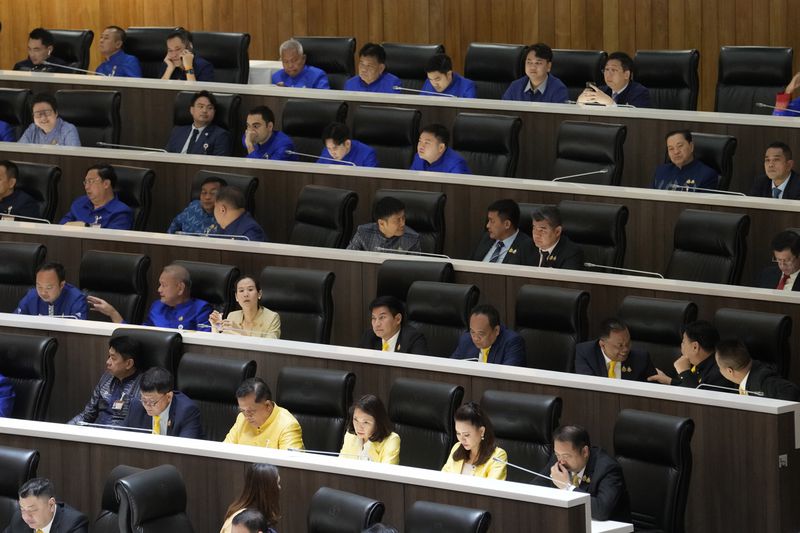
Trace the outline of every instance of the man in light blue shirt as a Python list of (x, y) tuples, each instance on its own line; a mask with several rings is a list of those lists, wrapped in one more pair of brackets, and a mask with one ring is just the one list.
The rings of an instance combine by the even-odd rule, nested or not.
[(359, 50), (358, 69), (358, 74), (345, 82), (344, 90), (366, 92), (389, 93), (397, 93), (394, 88), (402, 85), (401, 80), (396, 76), (385, 71), (386, 53), (381, 45), (373, 43), (367, 43)]
[(33, 123), (27, 128), (18, 142), (29, 144), (39, 144), (73, 146), (82, 146), (77, 129), (74, 125), (63, 120), (58, 115), (56, 99), (52, 95), (45, 93), (39, 93), (33, 97), (32, 102)]
[(113, 77), (129, 77), (142, 78), (142, 73), (140, 63), (136, 57), (126, 53), (122, 49), (126, 37), (126, 33), (121, 27), (111, 25), (105, 28), (100, 35), (98, 43), (98, 50), (105, 59), (98, 67), (96, 71), (100, 74)]
[(294, 39), (289, 39), (281, 44), (279, 52), (283, 68), (274, 73), (271, 78), (273, 84), (280, 86), (301, 88), (330, 89), (329, 81), (325, 72), (317, 67), (306, 65), (306, 56), (301, 43)]

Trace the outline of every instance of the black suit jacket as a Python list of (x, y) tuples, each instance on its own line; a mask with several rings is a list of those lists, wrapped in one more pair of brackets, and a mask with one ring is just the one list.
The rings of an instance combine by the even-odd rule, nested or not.
[[(583, 477), (579, 485), (575, 490), (591, 494), (591, 515), (593, 520), (612, 520), (624, 522), (631, 522), (630, 504), (621, 466), (609, 454), (597, 447), (591, 447), (588, 461), (585, 468)], [(548, 487), (555, 487), (550, 481), (536, 476), (533, 480), (533, 484)], [(547, 465), (541, 474), (549, 477), (551, 468), (556, 462), (556, 456), (552, 455)]]
[[(77, 510), (62, 502), (59, 501), (50, 533), (88, 533), (88, 520), (86, 516)], [(31, 533), (31, 528), (24, 522), (18, 509), (11, 518), (9, 525), (5, 528), (4, 533)]]
[(800, 402), (800, 387), (794, 383), (783, 378), (772, 368), (768, 365), (758, 360), (753, 360), (752, 367), (747, 379), (746, 390), (749, 391), (763, 392), (765, 397), (782, 400)]
[[(423, 355), (429, 354), (426, 340), (423, 333), (408, 324), (402, 324), (395, 350), (396, 352)], [(380, 338), (374, 334), (373, 330), (369, 328), (362, 337), (359, 347), (369, 349), (378, 350), (382, 350), (382, 342)]]
[[(187, 153), (191, 154), (225, 156), (230, 156), (232, 144), (230, 134), (227, 130), (212, 123), (207, 126), (200, 134), (194, 144), (188, 148)], [(166, 148), (167, 151), (173, 153), (180, 153), (184, 145), (191, 134), (192, 130), (192, 125), (174, 127), (170, 135)]]
[[(701, 384), (706, 384), (737, 389), (738, 385), (728, 380), (722, 376), (713, 353), (696, 367), (696, 372), (692, 374), (691, 370), (687, 370), (681, 373), (672, 381), (672, 385), (675, 385), (688, 388), (696, 388)], [(712, 390), (721, 391), (720, 389), (708, 388), (705, 390)]]
[[(578, 245), (572, 242), (566, 235), (562, 234), (558, 243), (551, 254), (545, 257), (540, 266), (544, 267), (579, 270), (584, 270), (584, 254), (582, 248)], [(539, 266), (540, 251), (534, 246), (533, 262), (533, 266)]]
[[(507, 252), (502, 262), (505, 264), (526, 265), (531, 266), (535, 264), (538, 265), (538, 252), (533, 245), (531, 237), (521, 231), (519, 231), (510, 248)], [(497, 241), (490, 238), (488, 233), (484, 233), (480, 241), (474, 251), (470, 259), (476, 261), (482, 261), (491, 248), (495, 246)], [(534, 255), (536, 258), (536, 263), (534, 263)]]
[[(748, 194), (750, 196), (772, 198), (772, 182), (767, 176), (758, 176), (754, 181)], [(800, 199), (800, 177), (793, 171), (791, 171), (790, 177), (785, 189), (782, 199)]]
[[(648, 108), (652, 107), (649, 91), (645, 86), (635, 81), (631, 80), (626, 88), (617, 96), (616, 103), (620, 105), (631, 105), (640, 108)], [(610, 97), (613, 92), (611, 88), (607, 86), (603, 86), (599, 88)]]
[[(575, 373), (579, 374), (606, 377), (608, 372), (604, 356), (597, 340), (576, 344)], [(649, 376), (657, 374), (648, 352), (631, 349), (626, 360), (622, 365), (622, 380), (646, 381)]]
[[(757, 288), (776, 289), (777, 286), (782, 276), (782, 273), (776, 264), (772, 264), (761, 271), (756, 282)], [(798, 276), (795, 281), (792, 287), (792, 291), (800, 291), (800, 276)]]
[[(175, 391), (170, 406), (168, 417), (167, 435), (180, 437), (202, 439), (203, 433), (200, 410), (190, 398), (179, 391)], [(133, 401), (130, 405), (130, 409), (123, 425), (127, 427), (146, 429), (153, 429), (153, 419), (147, 413), (140, 401)]]

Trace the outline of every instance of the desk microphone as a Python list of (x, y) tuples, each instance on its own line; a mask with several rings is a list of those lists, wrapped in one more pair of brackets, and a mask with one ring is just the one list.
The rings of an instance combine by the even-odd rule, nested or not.
[(779, 108), (779, 107), (760, 102), (757, 102), (753, 105), (756, 107), (763, 108), (767, 108), (775, 110), (784, 111), (797, 114), (800, 114), (800, 111), (787, 108)]
[[(714, 384), (700, 383), (695, 389), (700, 389), (705, 387), (723, 390), (730, 392), (736, 392), (737, 394), (741, 391), (737, 388), (722, 386), (712, 385)], [(751, 395), (763, 397), (764, 393), (760, 391), (747, 391), (747, 395)]]
[(168, 153), (166, 149), (141, 146), (110, 143), (99, 141), (95, 144), (101, 147), (120, 148), (137, 150), (146, 151), (158, 152), (163, 153)]
[[(503, 460), (496, 457), (492, 457), (492, 460), (513, 468), (548, 480), (552, 482), (557, 488), (564, 484), (564, 482), (555, 479), (551, 477), (534, 471), (512, 463)], [(572, 489), (577, 488), (569, 482), (567, 482), (566, 487), (563, 487), (568, 489), (572, 486)]]
[(394, 249), (381, 247), (376, 247), (374, 251), (382, 252), (395, 253), (407, 255), (412, 255), (416, 256), (437, 258), (451, 260), (449, 256), (442, 254), (429, 253), (407, 250)]
[[(52, 223), (49, 220), (41, 218), (35, 217), (30, 217), (19, 215), (14, 214), (10, 212), (5, 213), (0, 213), (0, 220), (6, 220), (10, 217), (14, 221), (17, 219), (28, 221), (50, 224)], [(9, 206), (9, 210), (11, 209)]]
[(320, 450), (314, 450), (295, 448), (288, 448), (287, 451), (316, 454), (320, 455), (340, 457), (353, 458), (360, 458), (361, 456), (354, 454), (349, 454), (337, 452), (333, 452)]
[(552, 181), (561, 181), (584, 176), (600, 174), (605, 174), (610, 171), (607, 169), (602, 169), (600, 170), (570, 175), (553, 178)]
[(75, 425), (87, 427), (93, 427), (98, 428), (118, 430), (131, 431), (152, 434), (152, 430), (148, 429), (125, 426), (118, 426), (106, 424), (102, 424), (90, 423), (83, 421), (78, 421)]
[[(217, 324), (217, 333), (223, 333), (223, 331), (233, 331), (238, 333), (242, 333), (248, 336), (251, 332), (251, 330), (246, 330), (238, 328), (226, 327), (223, 328), (221, 324)], [(198, 324), (198, 330), (202, 329), (203, 330), (212, 330), (213, 326), (209, 324)]]
[(332, 158), (310, 154), (303, 153), (290, 150), (286, 150), (285, 153), (291, 155), (295, 155), (315, 159), (320, 159), (342, 164), (353, 166), (358, 166), (354, 163), (349, 161), (339, 160)]
[(715, 189), (701, 188), (693, 186), (685, 185), (679, 185), (675, 184), (670, 190), (676, 191), (689, 192), (702, 192), (736, 196), (746, 197), (747, 195), (743, 193), (734, 191), (730, 191)]
[(587, 268), (593, 268), (606, 269), (616, 271), (623, 273), (629, 273), (663, 279), (666, 279), (663, 275), (657, 272), (646, 271), (626, 268), (595, 264), (593, 263), (586, 262), (582, 265)]
[(432, 91), (422, 90), (407, 88), (400, 86), (393, 86), (392, 89), (396, 91), (405, 92), (410, 92), (418, 94), (447, 97), (452, 98), (456, 98), (456, 96), (454, 95)]
[(96, 75), (102, 77), (107, 77), (107, 75), (98, 72), (65, 65), (61, 65), (47, 61), (43, 61), (42, 64), (56, 68), (69, 70), (87, 74), (91, 74)]
[(236, 235), (216, 234), (210, 233), (190, 232), (176, 231), (175, 234), (177, 235), (196, 236), (218, 238), (228, 239), (235, 240), (240, 240), (251, 241), (246, 235)]

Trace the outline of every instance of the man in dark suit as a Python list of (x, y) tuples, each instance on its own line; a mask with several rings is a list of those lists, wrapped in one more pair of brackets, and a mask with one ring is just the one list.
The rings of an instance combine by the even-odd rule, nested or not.
[(501, 324), (499, 314), (496, 308), (486, 303), (473, 308), (471, 312), (468, 331), (461, 334), (457, 348), (450, 358), (457, 359), (475, 359), (479, 362), (516, 366), (526, 366), (526, 352), (524, 340), (517, 333)]
[(771, 244), (773, 253), (773, 263), (761, 271), (757, 280), (757, 286), (761, 288), (773, 289), (785, 291), (800, 291), (800, 285), (798, 273), (800, 269), (800, 236), (794, 232), (787, 230), (779, 233), (774, 237)]
[(783, 142), (773, 142), (767, 147), (764, 159), (765, 176), (756, 177), (748, 195), (751, 196), (780, 199), (800, 199), (800, 178), (793, 170), (793, 158), (791, 148)]
[(391, 352), (398, 352), (424, 355), (428, 354), (427, 342), (424, 336), (420, 331), (404, 322), (405, 312), (403, 302), (392, 296), (380, 296), (371, 302), (369, 307), (371, 315), (371, 328), (365, 331), (359, 346), (363, 348)]
[(484, 233), (470, 260), (494, 263), (533, 265), (534, 252), (531, 240), (523, 232), (519, 231), (520, 210), (518, 203), (511, 199), (502, 199), (494, 202), (487, 209), (486, 233)]
[(591, 83), (578, 97), (578, 103), (587, 103), (611, 106), (622, 105), (645, 108), (652, 107), (649, 90), (641, 84), (633, 80), (633, 60), (626, 52), (617, 51), (609, 55), (603, 70), (605, 85), (598, 87)]
[(537, 476), (532, 480), (532, 484), (549, 487), (554, 487), (564, 490), (574, 490), (591, 494), (591, 515), (594, 520), (612, 520), (631, 523), (630, 503), (621, 466), (608, 454), (598, 447), (591, 447), (588, 432), (580, 426), (568, 425), (559, 428), (554, 432), (553, 453), (546, 468), (540, 473), (553, 479), (552, 481)]
[(214, 124), (215, 112), (217, 103), (213, 94), (205, 90), (194, 94), (190, 103), (189, 111), (193, 119), (193, 124), (185, 126), (175, 126), (172, 131), (166, 147), (167, 151), (173, 153), (181, 153), (222, 156), (230, 156), (232, 146), (230, 133), (223, 128)]
[(43, 478), (33, 478), (22, 485), (18, 491), (19, 501), (19, 507), (12, 516), (9, 525), (5, 528), (4, 533), (31, 533), (31, 531), (41, 531), (49, 527), (49, 533), (88, 533), (88, 520), (85, 515), (65, 503), (56, 501), (54, 488), (50, 480)]
[(631, 349), (631, 338), (627, 325), (619, 319), (611, 318), (603, 321), (600, 327), (600, 336), (597, 340), (580, 343), (576, 347), (575, 372), (579, 374), (639, 381), (646, 381), (649, 376), (656, 374), (656, 370), (647, 352)]
[(800, 386), (783, 378), (770, 366), (764, 362), (752, 359), (745, 345), (738, 339), (724, 340), (717, 344), (716, 360), (722, 375), (732, 382), (738, 384), (740, 395), (753, 395), (788, 401), (800, 402)]
[(563, 232), (563, 225), (559, 210), (555, 207), (546, 206), (538, 209), (532, 215), (533, 219), (532, 230), (534, 247), (533, 266), (579, 270), (584, 270), (584, 256), (582, 248), (571, 241)]
[(140, 396), (138, 400), (132, 402), (128, 415), (123, 426), (152, 430), (153, 434), (157, 434), (198, 439), (203, 438), (203, 434), (200, 411), (194, 402), (184, 394), (173, 390), (173, 379), (171, 373), (162, 367), (152, 367), (143, 373), (140, 383)]

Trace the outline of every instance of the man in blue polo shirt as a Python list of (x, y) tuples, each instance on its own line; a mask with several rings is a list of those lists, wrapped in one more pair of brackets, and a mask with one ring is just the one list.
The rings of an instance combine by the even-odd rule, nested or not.
[(117, 198), (114, 192), (117, 177), (113, 167), (107, 164), (92, 165), (88, 170), (83, 183), (86, 195), (76, 199), (72, 204), (69, 212), (60, 220), (59, 224), (130, 230), (133, 225), (133, 214), (131, 208)]
[(344, 123), (334, 122), (327, 126), (323, 132), (322, 137), (325, 147), (316, 163), (345, 165), (349, 163), (355, 166), (372, 167), (377, 167), (378, 163), (375, 150), (369, 146), (356, 140), (351, 139), (350, 129)]
[(17, 314), (39, 316), (66, 316), (81, 319), (87, 319), (87, 303), (86, 296), (77, 288), (65, 281), (65, 270), (62, 264), (51, 262), (40, 266), (36, 272), (35, 288), (30, 289), (20, 301), (14, 313)]
[(121, 27), (111, 25), (105, 28), (100, 35), (98, 43), (98, 50), (105, 59), (96, 70), (99, 74), (115, 77), (129, 77), (142, 78), (142, 73), (140, 63), (136, 57), (126, 53), (122, 49), (126, 37), (126, 33)]
[(417, 150), (410, 168), (411, 170), (466, 174), (471, 174), (470, 169), (462, 156), (448, 146), (449, 142), (449, 133), (446, 127), (440, 124), (429, 124), (422, 129), (419, 137)]
[(246, 129), (242, 139), (243, 144), (247, 150), (247, 158), (296, 161), (297, 156), (287, 154), (287, 151), (294, 151), (294, 145), (292, 139), (282, 132), (274, 129), (275, 118), (273, 112), (266, 106), (257, 106), (249, 111), (246, 120)]
[(358, 74), (345, 82), (344, 90), (365, 92), (392, 93), (398, 92), (393, 88), (401, 85), (401, 80), (396, 76), (385, 71), (386, 53), (381, 45), (373, 43), (366, 43), (359, 51), (358, 66)]
[(511, 83), (501, 99), (508, 100), (555, 103), (565, 103), (569, 98), (568, 91), (565, 85), (561, 80), (550, 74), (553, 57), (552, 49), (544, 43), (537, 43), (530, 46), (527, 53), (525, 64), (525, 76)]
[(329, 81), (325, 72), (317, 67), (306, 65), (306, 56), (301, 43), (294, 39), (290, 39), (280, 44), (279, 53), (283, 68), (274, 73), (271, 78), (272, 83), (279, 86), (302, 88), (325, 89), (330, 89)]
[(656, 168), (653, 187), (657, 189), (682, 189), (691, 190), (695, 188), (708, 189), (716, 189), (718, 185), (719, 175), (716, 171), (693, 157), (694, 147), (691, 130), (676, 130), (669, 132), (666, 136), (667, 151), (670, 162), (660, 165)]
[(465, 78), (457, 73), (453, 72), (452, 61), (448, 55), (444, 54), (436, 54), (431, 57), (426, 66), (427, 79), (423, 85), (422, 90), (425, 91), (465, 98), (476, 98), (476, 86), (474, 82)]
[(246, 210), (246, 199), (241, 190), (236, 187), (228, 186), (220, 189), (217, 195), (214, 210), (214, 216), (219, 227), (216, 232), (217, 235), (224, 235), (246, 237), (248, 241), (266, 242), (267, 238), (263, 230), (260, 226)]

